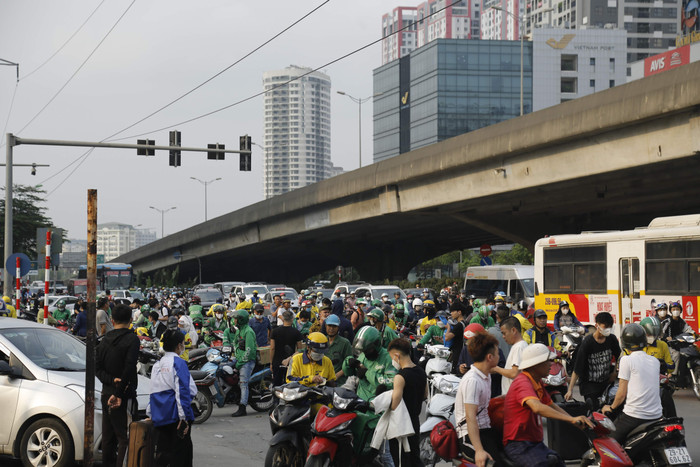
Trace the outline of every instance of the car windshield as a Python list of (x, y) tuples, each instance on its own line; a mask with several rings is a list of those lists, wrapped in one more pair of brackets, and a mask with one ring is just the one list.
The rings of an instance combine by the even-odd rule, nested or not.
[(69, 371), (85, 371), (86, 359), (86, 348), (83, 343), (62, 331), (51, 328), (30, 328), (28, 329), (2, 329), (0, 333), (7, 339), (35, 364), (46, 370)]
[(391, 288), (381, 288), (377, 287), (372, 289), (372, 296), (376, 299), (380, 299), (383, 294), (386, 293), (390, 299), (394, 299), (394, 294), (397, 290), (401, 294), (400, 299), (406, 299), (406, 295), (401, 289), (393, 287)]
[(243, 292), (246, 296), (247, 297), (252, 296), (253, 292), (253, 291), (257, 290), (259, 296), (264, 296), (268, 291), (266, 287), (262, 286), (247, 286), (243, 287)]
[(222, 293), (218, 290), (201, 290), (197, 291), (197, 294), (202, 301), (207, 302), (212, 302), (222, 298)]
[(136, 291), (132, 291), (131, 293), (130, 291), (131, 297), (136, 298), (140, 300), (142, 300), (144, 299), (144, 295), (140, 292)]

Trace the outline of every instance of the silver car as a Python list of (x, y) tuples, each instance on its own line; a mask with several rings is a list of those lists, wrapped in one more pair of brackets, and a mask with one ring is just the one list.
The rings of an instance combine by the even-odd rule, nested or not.
[[(0, 426), (0, 454), (9, 455), (21, 459), (24, 466), (66, 466), (83, 459), (84, 426), (85, 368), (86, 346), (82, 341), (58, 329), (29, 321), (10, 318), (0, 318)], [(101, 383), (95, 379), (95, 396), (94, 451), (96, 459), (100, 458), (102, 412), (100, 398)], [(145, 409), (150, 389), (150, 380), (139, 375), (138, 394), (139, 409)]]

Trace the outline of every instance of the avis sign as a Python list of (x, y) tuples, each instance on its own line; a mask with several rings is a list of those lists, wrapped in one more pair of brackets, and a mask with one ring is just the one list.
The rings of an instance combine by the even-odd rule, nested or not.
[(690, 50), (688, 45), (646, 58), (644, 62), (644, 76), (648, 76), (679, 67), (685, 64), (689, 63)]

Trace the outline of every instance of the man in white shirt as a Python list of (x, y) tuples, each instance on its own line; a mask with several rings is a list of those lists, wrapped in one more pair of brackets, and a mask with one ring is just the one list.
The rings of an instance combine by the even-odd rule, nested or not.
[(520, 322), (516, 317), (510, 317), (501, 322), (501, 331), (505, 340), (511, 347), (506, 363), (504, 368), (496, 367), (491, 371), (498, 373), (503, 377), (501, 384), (502, 395), (506, 395), (512, 382), (520, 372), (519, 368), (523, 351), (528, 345), (522, 337)]
[(499, 358), (498, 343), (497, 339), (489, 333), (481, 331), (467, 340), (467, 348), (474, 362), (469, 370), (461, 380), (456, 394), (455, 415), (458, 435), (462, 441), (462, 450), (469, 459), (473, 459), (478, 467), (484, 467), (488, 459), (499, 461), (499, 453), (502, 448), (500, 438), (491, 427), (488, 412), (488, 407), (491, 394), (491, 370), (498, 365)]
[(660, 367), (659, 360), (645, 353), (644, 349), (647, 344), (644, 328), (639, 323), (633, 323), (628, 325), (623, 329), (621, 337), (623, 347), (631, 353), (622, 357), (619, 363), (619, 387), (614, 400), (611, 405), (605, 405), (602, 409), (603, 413), (616, 411), (624, 402), (623, 412), (615, 421), (616, 430), (611, 434), (621, 445), (625, 442), (628, 434), (638, 425), (662, 418), (662, 408), (658, 382)]

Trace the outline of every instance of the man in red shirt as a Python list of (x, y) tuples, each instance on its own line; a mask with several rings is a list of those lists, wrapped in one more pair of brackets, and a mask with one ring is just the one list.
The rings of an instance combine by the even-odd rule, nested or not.
[(552, 358), (556, 356), (540, 343), (530, 345), (523, 351), (520, 368), (521, 372), (514, 380), (507, 393), (503, 412), (509, 414), (504, 419), (503, 440), (506, 454), (516, 464), (531, 467), (558, 465), (564, 467), (564, 461), (556, 452), (549, 449), (543, 442), (543, 431), (540, 416), (569, 422), (579, 427), (594, 425), (584, 416), (572, 417), (553, 402), (541, 383), (541, 378), (548, 376)]

